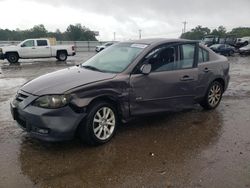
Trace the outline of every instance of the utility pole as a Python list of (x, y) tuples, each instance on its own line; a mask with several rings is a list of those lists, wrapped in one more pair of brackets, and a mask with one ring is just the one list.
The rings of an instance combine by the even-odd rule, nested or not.
[(142, 30), (140, 28), (139, 30), (139, 39), (141, 39), (141, 34)]
[(114, 41), (116, 41), (116, 32), (113, 33), (114, 37)]
[(186, 29), (187, 21), (183, 21), (185, 22), (181, 22), (184, 24), (183, 33), (186, 33)]

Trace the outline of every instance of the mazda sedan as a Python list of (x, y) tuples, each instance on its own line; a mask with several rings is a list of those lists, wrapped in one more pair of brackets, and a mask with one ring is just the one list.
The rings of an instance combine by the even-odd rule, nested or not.
[(230, 56), (231, 56), (235, 53), (236, 49), (234, 47), (227, 44), (215, 44), (209, 47), (215, 52), (223, 55)]
[(204, 108), (209, 110), (214, 109), (218, 106), (222, 98), (223, 93), (227, 88), (229, 80), (229, 64), (227, 59), (223, 56), (218, 55), (208, 48), (194, 41), (175, 39), (148, 39), (118, 43), (101, 52), (87, 61), (77, 66), (47, 74), (37, 78), (27, 83), (20, 88), (15, 98), (11, 103), (11, 110), (13, 117), (21, 127), (32, 136), (39, 139), (49, 141), (59, 141), (72, 139), (75, 135), (79, 135), (86, 143), (94, 145), (101, 144), (108, 142), (114, 135), (120, 122), (126, 122), (136, 116), (146, 115), (179, 110), (189, 108), (198, 103)]

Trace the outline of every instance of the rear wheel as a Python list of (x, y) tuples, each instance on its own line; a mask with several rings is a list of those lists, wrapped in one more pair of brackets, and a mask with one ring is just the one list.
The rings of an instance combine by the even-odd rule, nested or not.
[(247, 46), (249, 44), (248, 41), (245, 41), (243, 45), (243, 46)]
[(67, 53), (64, 51), (60, 51), (57, 53), (57, 57), (56, 58), (60, 61), (66, 61), (67, 59)]
[(234, 53), (234, 51), (232, 50), (229, 51), (229, 56), (232, 56)]
[(205, 97), (201, 103), (199, 104), (205, 109), (209, 109), (207, 110), (214, 109), (219, 105), (222, 98), (223, 90), (223, 86), (217, 81), (213, 81), (215, 82), (211, 83), (209, 87)]
[(93, 145), (98, 145), (103, 144), (111, 140), (111, 139), (114, 135), (118, 124), (118, 117), (116, 108), (112, 105), (106, 102), (97, 102), (99, 103), (94, 103), (90, 108), (89, 113), (86, 119), (80, 126), (80, 136), (83, 141), (88, 144)]
[(19, 57), (17, 53), (8, 53), (7, 55), (7, 59), (9, 63), (17, 63), (19, 59)]

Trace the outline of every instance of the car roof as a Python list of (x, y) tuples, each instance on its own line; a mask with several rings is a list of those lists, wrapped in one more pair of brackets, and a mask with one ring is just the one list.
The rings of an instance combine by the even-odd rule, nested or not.
[(166, 43), (181, 42), (197, 42), (197, 41), (182, 39), (175, 39), (159, 38), (152, 38), (148, 39), (144, 39), (136, 40), (125, 41), (131, 43), (147, 44), (149, 45), (161, 43)]

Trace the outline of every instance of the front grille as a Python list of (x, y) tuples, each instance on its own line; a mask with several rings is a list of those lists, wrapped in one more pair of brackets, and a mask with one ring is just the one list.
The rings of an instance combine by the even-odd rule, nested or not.
[(16, 101), (21, 102), (27, 98), (29, 96), (25, 94), (19, 92), (16, 96)]

